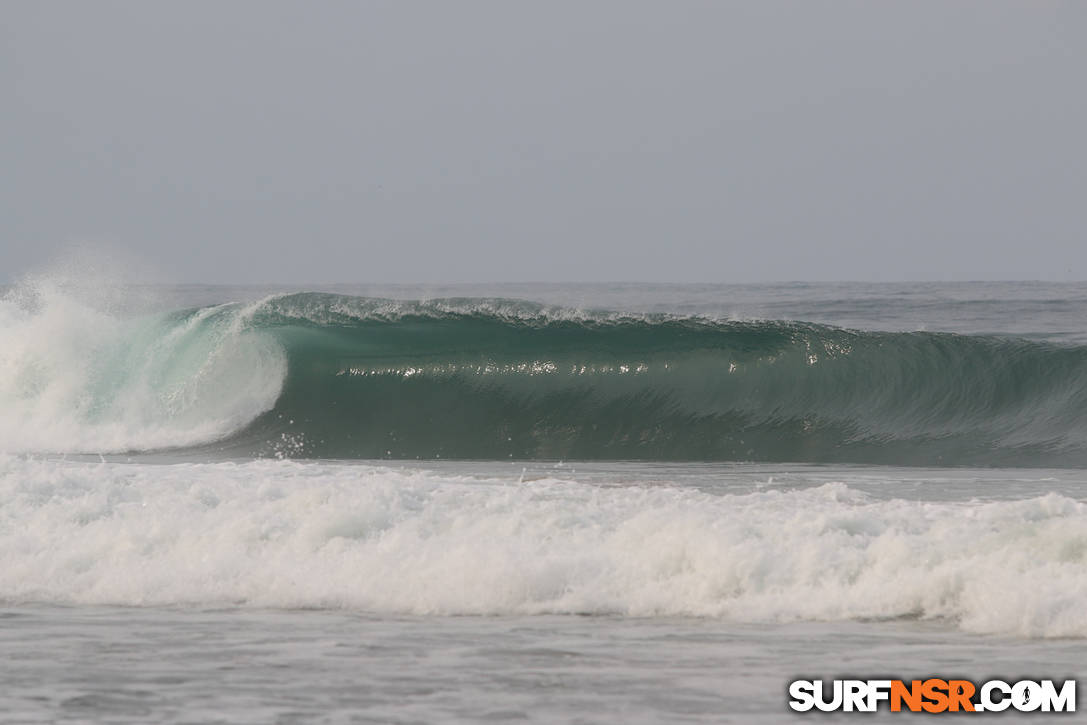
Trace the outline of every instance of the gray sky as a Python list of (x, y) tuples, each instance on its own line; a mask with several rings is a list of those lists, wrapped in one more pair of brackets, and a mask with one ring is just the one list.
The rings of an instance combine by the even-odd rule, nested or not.
[(0, 7), (0, 281), (42, 264), (76, 241), (102, 243), (126, 251), (176, 281), (235, 282), (622, 280), (699, 281), (1087, 278), (1087, 2), (1015, 2), (689, 2), (594, 0), (532, 2), (50, 2), (5, 0)]

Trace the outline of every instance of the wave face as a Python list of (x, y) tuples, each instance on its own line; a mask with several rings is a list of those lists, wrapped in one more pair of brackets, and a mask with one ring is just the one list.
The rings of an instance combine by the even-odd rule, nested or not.
[(1078, 466), (1087, 462), (1087, 348), (1020, 339), (935, 333), (868, 332), (795, 322), (716, 320), (696, 317), (587, 313), (500, 299), (450, 299), (423, 303), (302, 292), (246, 305), (222, 305), (134, 319), (89, 312), (60, 297), (38, 296), (32, 306), (8, 298), (0, 310), (0, 432), (5, 450), (112, 452), (195, 446), (224, 455), (346, 458), (593, 459), (850, 462), (914, 465), (1013, 465)]
[(1020, 340), (947, 334), (860, 332), (803, 323), (718, 321), (699, 318), (589, 314), (502, 300), (446, 300), (427, 304), (304, 294), (272, 299), (254, 314), (254, 325), (273, 331), (287, 353), (289, 371), (276, 406), (230, 444), (246, 450), (283, 443), (293, 455), (352, 458), (508, 458), (809, 461), (912, 464), (1069, 465), (1087, 462), (1087, 349)]
[(479, 478), (357, 465), (285, 461), (170, 465), (41, 461), (0, 454), (0, 600), (96, 604), (346, 608), (371, 612), (429, 614), (613, 614), (643, 616), (713, 616), (735, 621), (770, 622), (880, 618), (930, 618), (948, 621), (966, 631), (1030, 636), (1087, 637), (1086, 505), (1055, 493), (1014, 501), (968, 502), (884, 500), (840, 482), (805, 488), (713, 494), (689, 488), (631, 485), (596, 486), (559, 478)]

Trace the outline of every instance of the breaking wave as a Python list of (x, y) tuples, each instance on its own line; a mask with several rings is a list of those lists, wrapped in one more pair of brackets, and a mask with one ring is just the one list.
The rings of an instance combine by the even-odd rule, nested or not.
[(850, 462), (919, 465), (1087, 465), (1087, 347), (949, 333), (857, 331), (809, 323), (584, 312), (500, 299), (456, 299), (410, 302), (310, 293), (148, 315), (117, 315), (81, 305), (58, 290), (12, 290), (0, 303), (0, 450), (11, 452), (123, 452), (198, 447), (201, 455), (341, 458), (604, 459)]

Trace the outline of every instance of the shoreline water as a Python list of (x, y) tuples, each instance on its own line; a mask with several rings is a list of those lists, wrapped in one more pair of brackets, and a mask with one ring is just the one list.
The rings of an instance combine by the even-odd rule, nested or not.
[[(492, 722), (773, 723), (806, 719), (786, 706), (786, 682), (799, 678), (954, 675), (978, 681), (1015, 675), (1069, 679), (1080, 673), (1082, 648), (1079, 640), (1043, 641), (961, 634), (941, 623), (905, 621), (741, 625), (712, 619), (543, 616), (529, 617), (396, 617), (321, 611), (23, 606), (0, 606), (0, 646), (6, 651), (0, 674), (7, 686), (0, 702), (8, 722), (352, 722), (397, 723)], [(1019, 713), (1016, 722), (1052, 721), (1042, 714)], [(864, 716), (866, 720), (891, 721), (902, 716), (884, 712)]]

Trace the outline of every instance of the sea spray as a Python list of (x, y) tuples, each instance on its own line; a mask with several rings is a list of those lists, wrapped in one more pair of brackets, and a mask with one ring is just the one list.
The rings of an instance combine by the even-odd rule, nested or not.
[(66, 287), (40, 283), (16, 287), (0, 299), (0, 450), (38, 452), (120, 452), (179, 447), (215, 440), (238, 430), (274, 405), (286, 374), (286, 355), (275, 339), (247, 324), (252, 307), (228, 305), (153, 314), (117, 311), (92, 304)]

